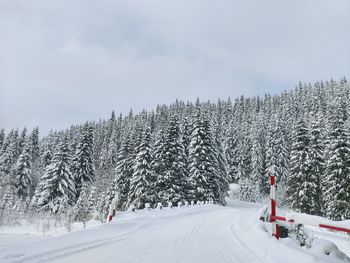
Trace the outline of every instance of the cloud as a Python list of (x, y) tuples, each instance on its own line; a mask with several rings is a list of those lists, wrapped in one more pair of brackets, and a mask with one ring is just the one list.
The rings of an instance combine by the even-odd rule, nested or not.
[(306, 82), (346, 76), (350, 69), (350, 14), (350, 2), (346, 0), (328, 1), (324, 0), (268, 1), (224, 0), (220, 1), (204, 0), (170, 0), (114, 1), (110, 0), (92, 1), (78, 1), (1, 0), (0, 5), (0, 125), (7, 128), (39, 125), (46, 132), (51, 128), (58, 129), (67, 127), (71, 124), (108, 116), (112, 109), (125, 113), (132, 107), (137, 111), (143, 108), (151, 109), (158, 103), (170, 103), (176, 99), (193, 100), (197, 97), (214, 100), (242, 95), (256, 95), (268, 92), (274, 93), (291, 88), (300, 80)]

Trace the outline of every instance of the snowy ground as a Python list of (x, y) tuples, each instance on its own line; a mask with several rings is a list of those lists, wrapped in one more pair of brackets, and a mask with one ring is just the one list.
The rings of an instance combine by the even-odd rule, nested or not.
[[(202, 262), (260, 263), (289, 262), (343, 262), (333, 257), (321, 254), (314, 250), (298, 247), (294, 241), (290, 239), (275, 240), (262, 230), (261, 225), (257, 219), (259, 209), (264, 205), (231, 201), (227, 207), (212, 205), (202, 205), (192, 207), (145, 211), (141, 211), (118, 214), (112, 223), (91, 226), (84, 230), (66, 234), (56, 233), (44, 237), (31, 234), (7, 233), (4, 229), (0, 235), (0, 262), (102, 262), (138, 262), (148, 262), (152, 263), (163, 262)], [(339, 237), (322, 231), (325, 236), (330, 235), (331, 239), (335, 239), (346, 251), (350, 251), (350, 241), (344, 235)]]

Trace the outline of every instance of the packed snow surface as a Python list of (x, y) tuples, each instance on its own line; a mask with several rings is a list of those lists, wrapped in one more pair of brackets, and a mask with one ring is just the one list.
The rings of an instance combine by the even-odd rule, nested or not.
[[(54, 233), (48, 237), (22, 233), (10, 233), (6, 230), (0, 231), (0, 262), (85, 262), (119, 262), (147, 262), (151, 263), (166, 262), (188, 262), (195, 263), (216, 262), (244, 263), (305, 262), (343, 262), (341, 259), (323, 254), (316, 249), (299, 248), (296, 242), (288, 238), (277, 241), (264, 231), (262, 226), (257, 219), (259, 209), (264, 205), (260, 204), (252, 204), (235, 201), (230, 201), (227, 207), (212, 205), (201, 205), (159, 210), (128, 212), (118, 214), (111, 223), (91, 226), (84, 230), (63, 234)], [(344, 243), (349, 241), (344, 239)]]

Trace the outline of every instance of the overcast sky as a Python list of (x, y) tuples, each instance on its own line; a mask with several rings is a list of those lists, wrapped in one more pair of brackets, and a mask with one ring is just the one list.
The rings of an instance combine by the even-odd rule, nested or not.
[(76, 123), (108, 117), (111, 111), (127, 113), (131, 107), (137, 112), (143, 108), (152, 109), (158, 103), (171, 103), (177, 98), (185, 100), (222, 98), (269, 93), (275, 94), (285, 89), (292, 89), (299, 81), (310, 82), (345, 76), (349, 78), (350, 68), (350, 0), (254, 0), (109, 0), (0, 0), (0, 127), (9, 128), (38, 125), (45, 134), (50, 128), (61, 129)]

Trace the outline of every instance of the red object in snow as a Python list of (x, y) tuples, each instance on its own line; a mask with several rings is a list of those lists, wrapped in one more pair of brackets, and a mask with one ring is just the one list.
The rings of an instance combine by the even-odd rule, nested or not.
[(276, 222), (276, 177), (273, 175), (269, 175), (270, 191), (270, 221), (272, 224), (272, 235), (276, 237), (276, 239), (279, 239), (278, 226)]
[(273, 216), (273, 219), (276, 220), (281, 221), (285, 221), (290, 223), (294, 223), (295, 221), (292, 219), (288, 220), (284, 217), (280, 216)]
[(112, 215), (108, 215), (108, 222), (111, 222), (112, 220)]
[[(278, 216), (276, 214), (276, 177), (272, 175), (269, 175), (270, 193), (270, 221), (272, 224), (272, 236), (275, 236), (277, 240), (278, 238), (279, 240), (278, 223), (277, 225), (276, 221), (285, 221), (291, 223), (295, 223), (295, 219), (291, 219), (287, 220), (286, 217)], [(350, 234), (350, 229), (342, 227), (329, 225), (325, 224), (318, 224), (319, 227), (322, 228), (335, 231), (344, 232)]]
[(320, 229), (321, 228), (325, 228), (330, 230), (339, 231), (343, 232), (350, 233), (350, 229), (345, 228), (341, 227), (331, 226), (332, 225), (319, 224)]

